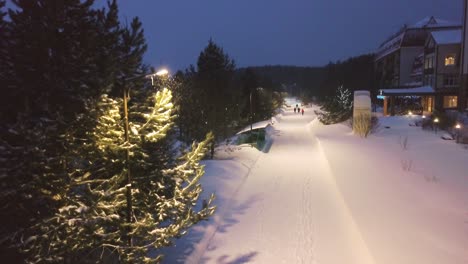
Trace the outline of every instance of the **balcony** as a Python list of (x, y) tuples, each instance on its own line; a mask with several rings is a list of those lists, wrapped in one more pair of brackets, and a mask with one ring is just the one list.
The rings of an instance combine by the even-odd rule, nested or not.
[(426, 48), (424, 49), (424, 53), (427, 55), (431, 54), (435, 52), (435, 47), (431, 47), (433, 48)]
[(426, 68), (428, 69), (424, 69), (424, 75), (429, 75), (434, 74), (434, 68)]

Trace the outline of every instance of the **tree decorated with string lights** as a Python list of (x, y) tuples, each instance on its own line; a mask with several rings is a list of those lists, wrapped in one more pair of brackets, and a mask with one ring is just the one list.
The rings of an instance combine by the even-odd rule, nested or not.
[(320, 111), (315, 111), (319, 119), (322, 123), (327, 125), (342, 122), (350, 118), (352, 114), (352, 105), (353, 103), (352, 98), (352, 94), (350, 90), (345, 88), (341, 85), (337, 90), (335, 96), (328, 98), (322, 106), (321, 105)]

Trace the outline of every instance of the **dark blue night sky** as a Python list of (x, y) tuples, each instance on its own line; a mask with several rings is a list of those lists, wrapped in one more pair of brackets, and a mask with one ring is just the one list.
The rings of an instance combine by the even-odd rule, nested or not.
[(167, 66), (173, 71), (186, 68), (190, 64), (196, 64), (196, 59), (211, 37), (217, 43), (235, 60), (238, 67), (258, 65), (275, 64), (310, 66), (324, 65), (330, 61), (342, 60), (348, 57), (371, 52), (388, 36), (400, 28), (404, 23), (412, 24), (428, 16), (461, 22), (462, 12), (462, 0), (289, 0), (171, 0), (167, 1), (153, 0), (119, 0), (121, 17), (129, 21), (134, 16), (139, 16), (143, 22), (149, 49), (146, 55), (146, 62), (156, 67)]

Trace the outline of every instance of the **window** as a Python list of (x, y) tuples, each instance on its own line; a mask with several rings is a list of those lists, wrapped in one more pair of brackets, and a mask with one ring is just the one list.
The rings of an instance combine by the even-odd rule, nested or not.
[(424, 78), (424, 85), (433, 86), (434, 82), (434, 78), (433, 75), (425, 75)]
[(446, 108), (456, 108), (457, 106), (457, 101), (458, 97), (456, 96), (444, 96), (443, 99), (443, 107)]
[(429, 56), (425, 58), (424, 69), (432, 69), (434, 66), (434, 56)]
[(427, 105), (427, 110), (428, 112), (432, 112), (434, 108), (433, 102), (434, 100), (433, 96), (429, 96), (428, 98)]
[(455, 64), (455, 55), (451, 54), (452, 55), (447, 55), (445, 58), (445, 66), (454, 66)]
[(445, 87), (450, 87), (457, 86), (458, 84), (458, 77), (453, 75), (444, 75), (444, 82), (443, 82)]

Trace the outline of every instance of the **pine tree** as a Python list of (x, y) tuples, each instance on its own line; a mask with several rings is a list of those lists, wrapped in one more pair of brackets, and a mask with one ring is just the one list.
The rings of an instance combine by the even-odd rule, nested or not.
[(174, 101), (178, 107), (177, 111), (178, 115), (177, 122), (178, 129), (180, 129), (181, 138), (185, 143), (189, 143), (193, 140), (201, 139), (205, 135), (207, 130), (205, 126), (199, 124), (206, 124), (205, 116), (205, 112), (202, 101), (205, 102), (205, 100), (202, 96), (199, 88), (198, 90), (196, 77), (197, 73), (194, 67), (192, 65), (183, 72), (179, 72), (175, 77), (178, 81), (179, 85), (172, 90), (174, 95)]
[(341, 108), (343, 112), (347, 112), (348, 113), (351, 111), (352, 107), (352, 94), (350, 90), (344, 88), (342, 84), (341, 86), (339, 86), (337, 91), (336, 100), (338, 104)]
[(120, 40), (118, 60), (119, 66), (117, 76), (117, 81), (110, 94), (113, 96), (121, 97), (124, 90), (127, 89), (131, 89), (137, 87), (142, 87), (144, 84), (141, 78), (135, 78), (138, 76), (146, 72), (148, 67), (143, 64), (143, 56), (147, 49), (147, 45), (144, 36), (144, 32), (141, 21), (136, 16), (129, 26), (124, 28), (120, 36)]
[[(0, 229), (2, 247), (9, 246), (22, 230), (51, 216), (51, 212), (62, 205), (64, 194), (67, 184), (67, 145), (65, 140), (70, 121), (76, 113), (83, 110), (83, 98), (92, 94), (87, 77), (92, 65), (87, 47), (93, 34), (93, 13), (90, 8), (92, 1), (31, 1), (17, 0), (12, 2), (16, 7), (8, 12), (11, 21), (5, 24), (2, 18), (2, 27), (6, 25), (6, 31), (0, 30), (0, 34), (8, 34), (1, 40), (1, 53), (7, 52), (7, 56), (1, 56), (3, 60), (0, 67), (8, 67), (6, 71), (1, 70), (3, 107), (9, 111), (3, 111), (0, 140), (1, 172), (2, 177), (1, 190), (2, 224)], [(21, 262), (17, 258), (10, 263)]]
[[(82, 119), (90, 118), (98, 120), (96, 127), (88, 133), (89, 140), (79, 143), (84, 147), (76, 151), (83, 152), (74, 162), (77, 169), (69, 174), (70, 182), (63, 206), (57, 210), (53, 216), (35, 225), (30, 231), (32, 235), (24, 240), (23, 249), (30, 254), (32, 262), (43, 260), (50, 262), (74, 261), (86, 254), (91, 259), (112, 257), (114, 252), (118, 252), (118, 258), (124, 263), (149, 263), (158, 262), (162, 256), (152, 259), (147, 257), (148, 250), (161, 248), (170, 245), (173, 239), (184, 234), (189, 227), (212, 214), (215, 208), (211, 206), (212, 196), (205, 207), (196, 207), (202, 189), (198, 181), (204, 172), (203, 166), (198, 163), (205, 154), (212, 135), (198, 144), (193, 144), (191, 149), (168, 169), (160, 170), (157, 163), (152, 157), (152, 148), (147, 146), (164, 138), (173, 124), (173, 109), (170, 90), (164, 89), (147, 101), (152, 103), (132, 107), (143, 111), (132, 113), (129, 125), (129, 141), (124, 141), (124, 130), (121, 120), (121, 100), (116, 100), (104, 95), (89, 117), (82, 116)], [(126, 196), (128, 188), (131, 188), (132, 200), (131, 222), (127, 220), (127, 201)], [(127, 164), (123, 157), (127, 149), (130, 155)], [(127, 177), (128, 168), (132, 173), (130, 184)]]
[(14, 89), (16, 94), (12, 99), (15, 104), (22, 107), (17, 112), (26, 112), (39, 117), (49, 112), (60, 111), (64, 114), (71, 116), (83, 110), (84, 97), (95, 96), (99, 93), (91, 85), (91, 74), (95, 69), (92, 46), (96, 37), (96, 25), (93, 12), (91, 8), (93, 1), (65, 0), (41, 1), (13, 0), (16, 8), (8, 12), (11, 19), (11, 36), (13, 45), (9, 51), (12, 57), (12, 68), (15, 79)]
[(248, 122), (253, 121), (254, 116), (250, 116), (251, 109), (253, 113), (257, 113), (259, 110), (259, 96), (257, 88), (259, 88), (258, 79), (254, 72), (251, 68), (247, 68), (242, 76), (242, 109), (241, 116), (247, 119)]
[[(5, 79), (11, 81), (5, 101), (10, 103), (14, 118), (0, 125), (0, 162), (2, 219), (15, 219), (1, 223), (2, 247), (14, 242), (28, 258), (29, 262), (82, 262), (84, 256), (91, 261), (118, 256), (122, 261), (136, 263), (158, 261), (146, 259), (146, 250), (169, 245), (173, 237), (182, 235), (191, 225), (211, 214), (214, 210), (209, 203), (203, 208), (196, 207), (201, 188), (198, 181), (204, 170), (198, 162), (205, 153), (210, 138), (196, 145), (177, 161), (168, 151), (170, 142), (164, 142), (173, 124), (174, 115), (169, 93), (166, 89), (154, 96), (148, 97), (149, 88), (145, 87), (137, 92), (135, 87), (142, 87), (142, 79), (136, 77), (147, 71), (142, 59), (146, 46), (141, 23), (135, 18), (129, 27), (120, 27), (117, 18), (118, 9), (115, 1), (109, 2), (107, 9), (95, 10), (91, 8), (93, 1), (67, 0), (41, 0), (35, 1), (15, 0), (16, 9), (8, 11), (11, 22), (5, 23), (3, 12), (0, 27), (6, 25), (8, 38), (1, 39), (1, 49), (6, 42), (6, 52), (12, 56), (0, 58), (12, 66)], [(120, 95), (132, 88), (132, 99), (129, 105), (130, 112), (129, 141), (123, 139), (122, 113)], [(131, 192), (132, 212), (127, 214), (129, 188)], [(131, 184), (125, 181), (128, 170), (132, 172)], [(109, 92), (110, 96), (100, 96), (103, 91)], [(127, 151), (130, 159), (125, 159)]]
[(0, 129), (0, 176), (2, 180), (0, 184), (0, 205), (2, 209), (0, 215), (2, 222), (0, 226), (0, 234), (2, 238), (0, 245), (2, 249), (2, 260), (11, 263), (18, 263), (22, 262), (23, 257), (16, 253), (16, 250), (8, 249), (21, 238), (21, 231), (51, 216), (53, 211), (62, 205), (66, 188), (67, 170), (66, 149), (65, 135), (66, 125), (60, 115), (57, 114), (53, 117), (36, 119), (20, 118), (15, 124), (1, 124)]
[(339, 86), (334, 97), (328, 99), (321, 107), (320, 111), (315, 111), (320, 121), (324, 124), (333, 124), (337, 123), (342, 122), (350, 118), (352, 114), (352, 95), (350, 91), (342, 86)]
[(256, 114), (255, 112), (254, 119), (256, 121), (262, 121), (271, 118), (273, 115), (275, 110), (274, 106), (273, 97), (273, 92), (264, 88), (261, 87), (256, 89), (258, 94), (258, 110)]
[[(95, 50), (96, 58), (96, 82), (95, 86), (105, 93), (109, 93), (113, 90), (118, 78), (119, 70), (122, 65), (119, 60), (121, 59), (122, 39), (121, 41), (123, 29), (121, 27), (118, 16), (118, 6), (116, 0), (107, 1), (107, 9), (103, 8), (96, 12), (96, 21), (98, 29), (98, 37), (96, 40)], [(120, 92), (118, 95), (121, 96)]]
[[(234, 61), (224, 52), (222, 48), (217, 45), (210, 39), (206, 48), (200, 53), (197, 64), (196, 87), (200, 113), (205, 124), (205, 132), (213, 131), (215, 137), (215, 141), (227, 136), (229, 127), (231, 126), (230, 122), (235, 119), (233, 115), (237, 112), (232, 110), (237, 104), (231, 84), (232, 79), (235, 67)], [(211, 151), (213, 157), (214, 149), (214, 144)]]
[(10, 30), (10, 25), (5, 18), (7, 14), (5, 10), (5, 1), (1, 0), (0, 3), (0, 87), (2, 87), (2, 96), (0, 100), (0, 120), (4, 122), (7, 121), (11, 122), (12, 118), (6, 115), (8, 109), (14, 109), (14, 107), (9, 100), (12, 96), (13, 92), (11, 88), (11, 84), (12, 74), (11, 69), (12, 67), (10, 55), (8, 49), (11, 45)]

